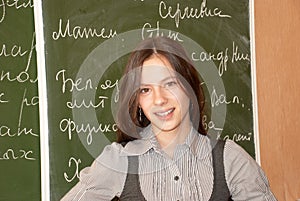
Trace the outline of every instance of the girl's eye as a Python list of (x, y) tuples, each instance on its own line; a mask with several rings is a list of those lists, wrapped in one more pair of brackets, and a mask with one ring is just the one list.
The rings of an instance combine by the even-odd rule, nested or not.
[(175, 81), (170, 81), (166, 83), (165, 86), (167, 88), (172, 87), (177, 85), (177, 82)]
[(140, 90), (140, 94), (145, 94), (149, 92), (151, 90), (148, 88), (141, 88)]

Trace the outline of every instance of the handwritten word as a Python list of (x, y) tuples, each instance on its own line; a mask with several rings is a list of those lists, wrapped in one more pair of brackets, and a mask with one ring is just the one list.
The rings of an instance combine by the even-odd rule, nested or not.
[(69, 118), (70, 119), (63, 119), (61, 120), (59, 125), (60, 131), (65, 132), (68, 134), (68, 139), (71, 140), (72, 138), (73, 132), (80, 133), (87, 133), (87, 143), (89, 146), (92, 142), (92, 137), (93, 133), (95, 134), (99, 132), (103, 133), (106, 132), (116, 132), (117, 130), (117, 126), (116, 124), (110, 125), (112, 124), (100, 124), (97, 126), (92, 126), (88, 123), (89, 124), (78, 124)]
[(22, 117), (24, 107), (24, 105), (28, 107), (29, 106), (34, 106), (38, 104), (39, 102), (39, 97), (37, 96), (32, 97), (30, 102), (29, 100), (28, 102), (28, 99), (26, 97), (27, 89), (25, 88), (23, 95), (23, 96), (20, 108), (19, 116), (18, 127), (22, 126), (21, 125), (22, 119)]
[(0, 160), (15, 160), (19, 159), (32, 160), (36, 160), (33, 156), (32, 158), (33, 151), (31, 150), (27, 151), (23, 150), (19, 150), (15, 152), (13, 149), (10, 148), (4, 152), (3, 155), (0, 153)]
[(218, 68), (219, 75), (222, 76), (225, 70), (226, 72), (227, 70), (227, 63), (229, 58), (228, 55), (228, 48), (226, 48), (225, 51), (221, 51), (215, 54), (211, 53), (202, 52), (196, 55), (196, 54), (194, 51), (191, 56), (193, 61), (218, 61), (220, 62)]
[(203, 52), (197, 53), (193, 52), (191, 55), (193, 61), (202, 61), (200, 62), (209, 61), (216, 61), (220, 62), (218, 68), (219, 76), (222, 76), (227, 70), (227, 65), (228, 61), (232, 63), (238, 62), (241, 61), (250, 61), (250, 57), (249, 54), (240, 52), (239, 49), (239, 48), (235, 43), (233, 40), (232, 45), (232, 53), (227, 47), (225, 50), (215, 53), (207, 52), (209, 53)]
[[(1, 0), (0, 9), (0, 22), (1, 24), (4, 20), (6, 15), (6, 6), (11, 7), (15, 7), (15, 9), (25, 8), (29, 7), (32, 8), (33, 6), (33, 2), (32, 0), (28, 0), (28, 2), (26, 2), (20, 3), (19, 0), (15, 0), (11, 2), (8, 0), (4, 1), (6, 0)], [(2, 12), (2, 16), (1, 14)]]
[(5, 95), (4, 92), (1, 92), (0, 95), (0, 103), (6, 103), (10, 101), (4, 99), (3, 96)]
[(91, 79), (87, 79), (82, 87), (79, 86), (82, 85), (82, 78), (78, 78), (77, 80), (74, 80), (70, 78), (66, 78), (65, 73), (66, 70), (60, 70), (56, 75), (56, 80), (58, 81), (60, 78), (61, 76), (62, 80), (62, 93), (65, 93), (66, 89), (66, 85), (69, 83), (70, 86), (71, 84), (69, 91), (72, 92), (74, 91), (72, 90), (80, 91), (84, 90), (93, 89), (92, 82), (92, 80)]
[[(27, 65), (26, 63), (26, 68), (22, 71), (16, 76), (14, 77), (10, 75), (10, 72), (6, 72), (2, 70), (1, 73), (0, 77), (0, 81), (6, 80), (10, 82), (12, 82), (16, 81), (20, 83), (23, 83), (28, 81), (32, 83), (36, 83), (38, 78), (32, 79), (29, 74), (28, 71), (29, 70), (32, 58), (32, 53), (34, 52), (35, 48), (35, 33), (33, 33), (33, 37), (32, 38), (30, 51), (21, 52), (17, 53), (20, 54), (23, 56), (24, 56), (23, 54), (28, 54)], [(3, 47), (2, 50), (3, 52)]]
[(205, 130), (212, 129), (218, 131), (222, 131), (223, 129), (224, 128), (219, 128), (215, 126), (215, 124), (211, 119), (207, 124), (207, 115), (203, 115), (202, 119), (202, 123), (204, 127)]
[(175, 20), (176, 27), (178, 28), (179, 26), (180, 20), (192, 18), (198, 19), (200, 18), (211, 17), (230, 18), (232, 17), (229, 15), (223, 14), (221, 10), (219, 8), (215, 8), (212, 10), (207, 8), (206, 5), (206, 0), (203, 0), (201, 4), (200, 9), (196, 8), (192, 8), (186, 7), (182, 11), (179, 3), (177, 3), (177, 7), (175, 11), (174, 12), (172, 6), (167, 6), (165, 2), (161, 1), (159, 5), (159, 14), (161, 18), (165, 19), (169, 17)]
[(30, 98), (29, 99), (24, 97), (24, 99), (22, 101), (22, 105), (29, 106), (34, 106), (39, 104), (39, 97), (37, 96), (32, 96), (34, 97)]
[[(252, 135), (252, 133), (244, 134), (240, 134), (236, 133), (232, 136), (231, 140), (236, 141), (234, 142), (245, 141), (251, 141)], [(224, 137), (224, 141), (226, 139), (230, 139), (230, 137), (231, 136), (227, 135)]]
[(105, 80), (104, 84), (102, 84), (100, 85), (101, 89), (105, 89), (103, 90), (110, 89), (116, 87), (118, 88), (118, 81), (117, 79), (114, 83), (110, 80)]
[(119, 98), (119, 91), (120, 93), (119, 88), (118, 81), (117, 79), (114, 83), (110, 80), (107, 80), (104, 82), (105, 83), (100, 85), (101, 89), (105, 90), (107, 89), (116, 88), (116, 93), (114, 99), (115, 102), (118, 102)]
[(64, 177), (66, 181), (70, 183), (70, 181), (71, 183), (74, 179), (79, 178), (79, 165), (81, 162), (81, 160), (80, 159), (76, 159), (73, 157), (72, 156), (69, 160), (68, 165), (69, 169), (72, 165), (73, 162), (75, 166), (75, 171), (73, 177), (70, 178), (66, 172), (64, 172)]
[(173, 32), (170, 30), (166, 32), (161, 31), (159, 25), (159, 21), (157, 21), (157, 24), (155, 28), (152, 28), (151, 24), (150, 23), (146, 23), (143, 25), (142, 32), (142, 39), (148, 38), (161, 36), (165, 36), (172, 39), (176, 41), (182, 42), (183, 40), (179, 38), (179, 33), (177, 32)]
[[(88, 108), (97, 108), (99, 107), (104, 108), (105, 104), (105, 100), (109, 98), (105, 96), (99, 96), (97, 97), (101, 100), (96, 104), (92, 102), (94, 101), (91, 100), (87, 101), (86, 100), (78, 101), (76, 99), (71, 102), (68, 101), (66, 104), (68, 108), (72, 109), (75, 108), (83, 108), (81, 107)], [(89, 103), (86, 103), (87, 102)]]
[(0, 81), (6, 80), (10, 82), (14, 82), (16, 81), (20, 83), (24, 83), (29, 81), (31, 83), (36, 83), (38, 79), (39, 78), (32, 78), (30, 74), (26, 71), (21, 71), (17, 76), (13, 76), (9, 73), (11, 72), (6, 72), (3, 70), (2, 69), (0, 76)]
[(233, 63), (238, 61), (245, 60), (250, 61), (249, 55), (248, 54), (244, 54), (239, 52), (238, 45), (237, 47), (233, 41), (233, 53), (231, 62)]
[(102, 30), (98, 30), (95, 28), (90, 28), (78, 26), (76, 26), (72, 28), (70, 28), (70, 20), (68, 20), (64, 28), (63, 25), (63, 20), (61, 19), (59, 19), (59, 26), (58, 31), (54, 31), (52, 34), (52, 38), (55, 40), (59, 40), (57, 39), (62, 38), (68, 37), (76, 39), (81, 38), (86, 38), (86, 39), (90, 37), (102, 38), (104, 39), (111, 38), (117, 35), (117, 31), (110, 29), (107, 34), (107, 32), (105, 28), (100, 29)]
[(24, 135), (35, 136), (33, 137), (38, 137), (38, 134), (34, 133), (33, 130), (33, 129), (24, 128), (18, 127), (16, 132), (12, 131), (9, 127), (5, 125), (1, 125), (0, 128), (0, 137), (6, 137), (4, 136), (13, 137), (18, 137), (24, 134)]
[(0, 58), (1, 56), (8, 57), (15, 57), (19, 56), (21, 57), (27, 54), (28, 50), (22, 51), (22, 47), (17, 45), (13, 45), (11, 49), (9, 50), (7, 50), (7, 48), (6, 44), (3, 44), (0, 52)]
[(228, 101), (225, 94), (222, 94), (218, 95), (214, 86), (213, 85), (213, 90), (211, 96), (211, 106), (213, 107), (226, 103), (224, 104), (237, 103), (238, 105), (239, 101), (239, 97), (238, 96), (234, 96), (231, 101)]

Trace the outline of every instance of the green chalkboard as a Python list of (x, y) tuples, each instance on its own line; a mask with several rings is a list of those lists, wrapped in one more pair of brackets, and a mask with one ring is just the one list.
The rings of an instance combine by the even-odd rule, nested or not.
[(40, 180), (40, 175), (39, 116), (38, 105), (39, 101), (38, 94), (35, 40), (33, 10), (33, 1), (3, 1), (0, 4), (0, 193), (0, 200), (3, 201), (41, 201)]
[(207, 115), (203, 120), (210, 132), (218, 135), (222, 138), (229, 138), (234, 140), (242, 146), (254, 157), (256, 153), (255, 148), (255, 113), (253, 65), (251, 47), (253, 40), (250, 32), (251, 2), (247, 0), (200, 0), (194, 1), (124, 0), (120, 1), (114, 0), (83, 1), (79, 0), (42, 0), (43, 25), (45, 48), (45, 84), (47, 92), (47, 114), (48, 127), (43, 129), (49, 133), (48, 141), (49, 149), (49, 181), (42, 182), (49, 182), (50, 200), (59, 200), (78, 180), (78, 173), (83, 167), (88, 166), (101, 151), (105, 145), (115, 140), (115, 127), (111, 110), (111, 103), (118, 98), (113, 92), (116, 88), (129, 53), (136, 44), (144, 38), (162, 35), (170, 37), (182, 44), (197, 67), (199, 72), (203, 79), (206, 92)]

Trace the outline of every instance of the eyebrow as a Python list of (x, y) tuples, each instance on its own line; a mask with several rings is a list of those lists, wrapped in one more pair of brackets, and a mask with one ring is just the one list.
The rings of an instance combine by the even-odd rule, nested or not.
[[(177, 81), (177, 77), (175, 76), (171, 76), (167, 77), (159, 81), (159, 83), (162, 83), (170, 79), (176, 79)], [(141, 85), (146, 86), (152, 84), (150, 83), (142, 83), (139, 85), (143, 86)]]

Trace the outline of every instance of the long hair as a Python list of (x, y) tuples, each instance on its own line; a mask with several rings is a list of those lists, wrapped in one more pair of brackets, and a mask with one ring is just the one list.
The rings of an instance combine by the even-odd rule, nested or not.
[[(149, 38), (142, 41), (131, 54), (127, 63), (124, 73), (125, 76), (120, 86), (120, 92), (119, 107), (117, 113), (117, 123), (118, 127), (117, 136), (117, 142), (121, 143), (131, 141), (139, 138), (139, 132), (151, 123), (146, 117), (138, 106), (138, 90), (140, 87), (141, 71), (141, 67), (145, 61), (154, 54), (159, 54), (167, 59), (175, 72), (179, 73), (192, 90), (184, 90), (189, 97), (195, 97), (190, 99), (190, 118), (195, 128), (198, 128), (198, 132), (201, 134), (206, 135), (206, 131), (202, 123), (203, 112), (205, 100), (204, 94), (198, 73), (192, 62), (188, 57), (183, 47), (178, 43), (171, 39), (164, 37), (156, 37), (154, 38)], [(197, 118), (197, 122), (193, 121)]]

